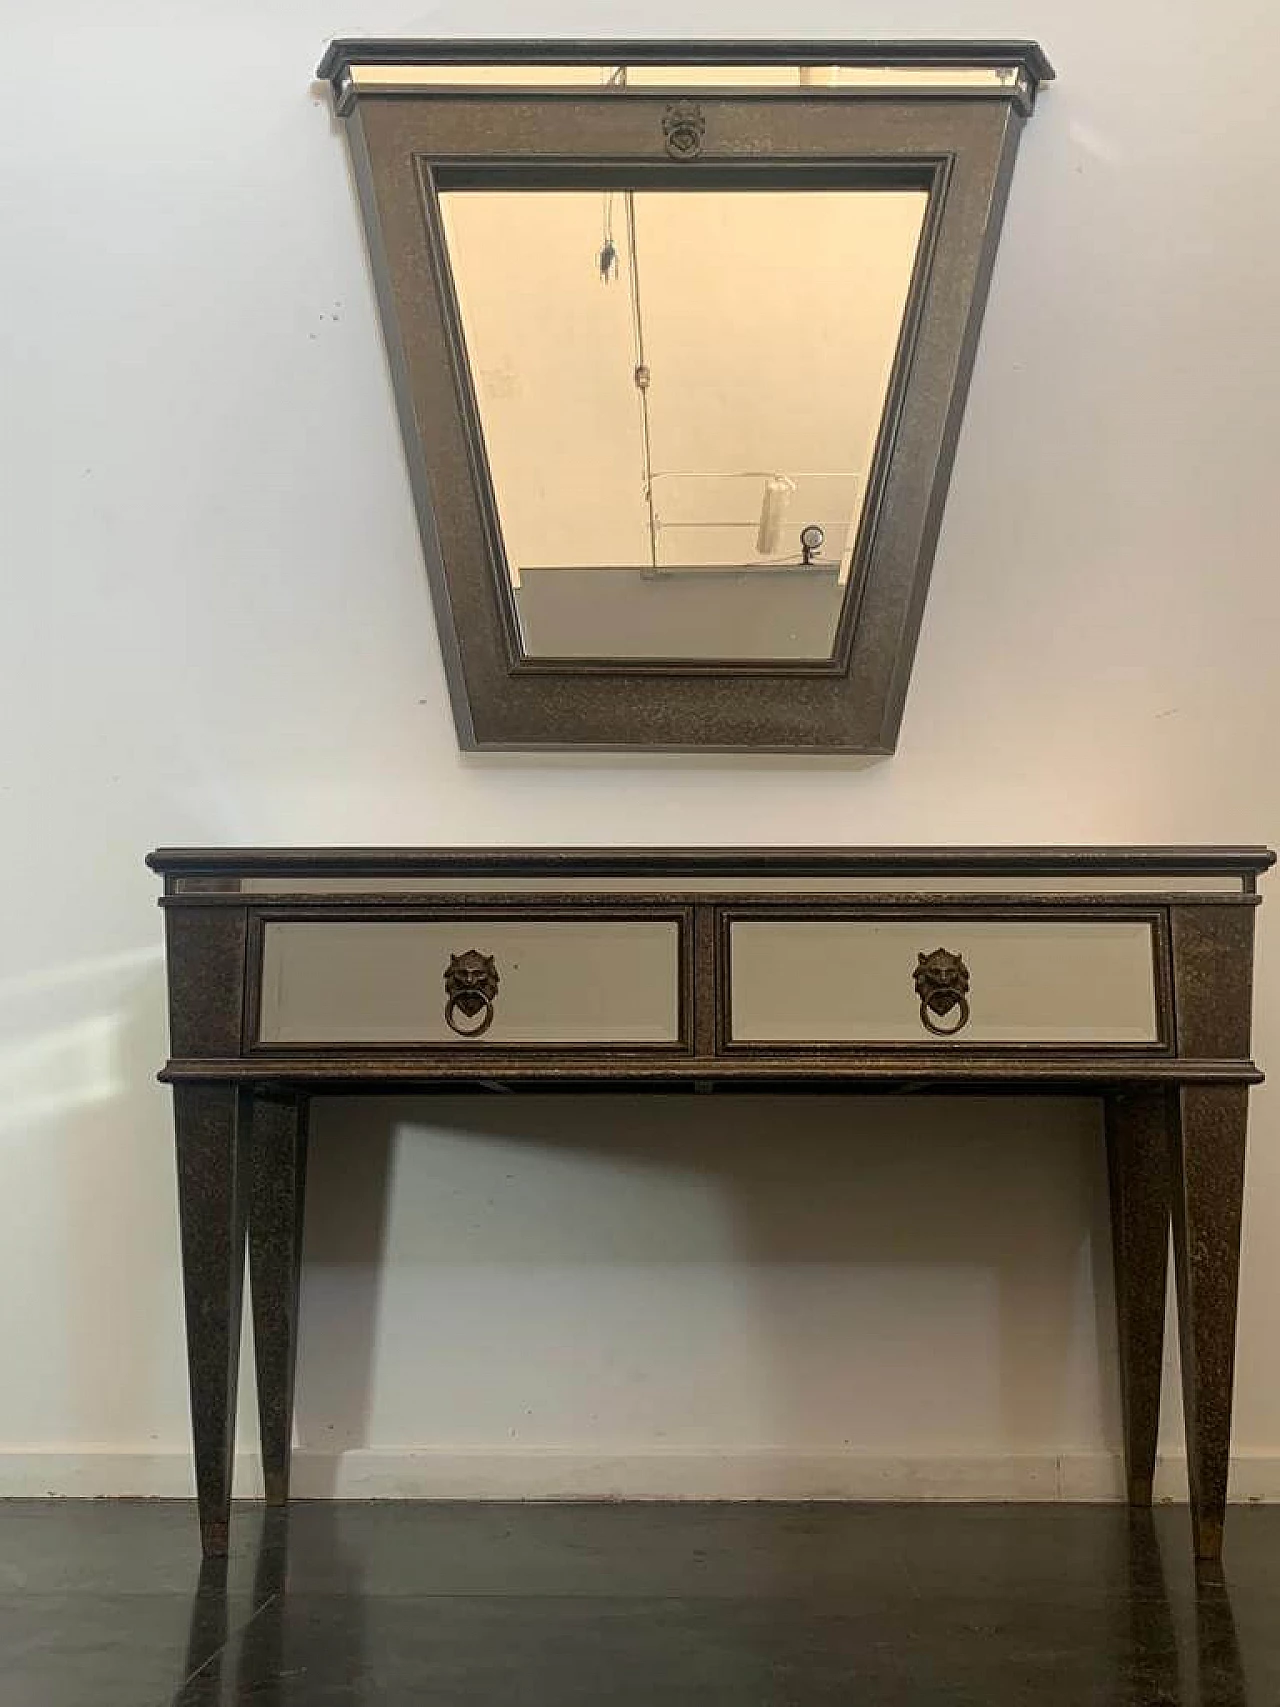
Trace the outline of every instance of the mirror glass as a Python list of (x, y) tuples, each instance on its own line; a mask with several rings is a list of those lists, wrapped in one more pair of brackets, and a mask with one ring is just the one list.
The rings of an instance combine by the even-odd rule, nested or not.
[(651, 660), (823, 660), (832, 654), (925, 218), (927, 191), (909, 188), (659, 190), (621, 185), (602, 189), (447, 189), (440, 194), (442, 221), (501, 538), (525, 654), (531, 657)]

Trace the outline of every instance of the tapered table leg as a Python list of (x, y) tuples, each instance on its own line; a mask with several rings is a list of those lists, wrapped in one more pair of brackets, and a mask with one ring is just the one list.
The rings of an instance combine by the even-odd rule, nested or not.
[(266, 1502), (274, 1507), (287, 1504), (291, 1453), (307, 1144), (308, 1101), (304, 1096), (275, 1101), (259, 1096), (254, 1105), (249, 1253), (260, 1432)]
[(1168, 1132), (1177, 1115), (1175, 1093), (1160, 1087), (1138, 1087), (1110, 1094), (1105, 1101), (1105, 1116), (1128, 1501), (1139, 1508), (1151, 1506), (1161, 1392), (1170, 1220)]
[(1192, 1519), (1196, 1558), (1215, 1561), (1221, 1554), (1229, 1462), (1248, 1091), (1244, 1085), (1188, 1084), (1179, 1088), (1179, 1118), (1171, 1128), (1170, 1156), (1173, 1191), (1174, 1252)]
[(247, 1150), (249, 1092), (232, 1084), (185, 1083), (174, 1086), (175, 1125), (184, 1288), (196, 1482), (202, 1545), (206, 1557), (224, 1556), (227, 1552), (233, 1469), (248, 1190)]

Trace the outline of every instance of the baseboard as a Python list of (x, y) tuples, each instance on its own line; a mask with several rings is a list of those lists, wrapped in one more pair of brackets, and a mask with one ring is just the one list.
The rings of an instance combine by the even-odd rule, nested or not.
[[(297, 1497), (348, 1499), (438, 1499), (1108, 1501), (1122, 1497), (1123, 1480), (1118, 1455), (1104, 1452), (896, 1457), (850, 1452), (799, 1452), (788, 1449), (653, 1451), (594, 1456), (578, 1450), (379, 1448), (329, 1454), (298, 1449), (292, 1479)], [(188, 1453), (77, 1448), (63, 1451), (0, 1450), (0, 1497), (190, 1497), (193, 1487)], [(1231, 1497), (1235, 1503), (1280, 1502), (1280, 1454), (1242, 1454), (1232, 1460)], [(1155, 1495), (1162, 1500), (1186, 1500), (1186, 1460), (1170, 1454), (1158, 1466)], [(262, 1487), (257, 1454), (246, 1451), (237, 1460), (237, 1494), (252, 1498)]]

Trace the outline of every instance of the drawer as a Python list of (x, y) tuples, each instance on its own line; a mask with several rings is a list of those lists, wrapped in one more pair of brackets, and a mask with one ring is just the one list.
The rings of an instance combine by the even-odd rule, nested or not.
[(1154, 1045), (1162, 1042), (1157, 995), (1154, 921), (1045, 918), (1011, 921), (963, 918), (833, 919), (732, 919), (728, 926), (730, 1015), (727, 1032), (731, 1043), (826, 1044), (944, 1043), (949, 1034), (957, 1047), (992, 1045)]
[(624, 1045), (681, 1047), (687, 1003), (682, 998), (682, 921), (681, 917), (521, 919), (470, 914), (444, 919), (266, 919), (263, 924), (257, 1042), (261, 1045), (427, 1045), (479, 1049), (509, 1046)]

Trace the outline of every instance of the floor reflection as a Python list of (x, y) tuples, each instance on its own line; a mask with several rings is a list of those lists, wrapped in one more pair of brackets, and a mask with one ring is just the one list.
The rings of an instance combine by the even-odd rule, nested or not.
[(1127, 1540), (1127, 1619), (1129, 1648), (1125, 1673), (1134, 1707), (1140, 1702), (1180, 1702), (1178, 1650), (1173, 1615), (1163, 1561), (1151, 1511), (1137, 1509), (1129, 1514)]
[[(290, 1513), (286, 1510), (263, 1510), (253, 1558), (249, 1616), (232, 1644), (230, 1638), (230, 1594), (233, 1571), (240, 1559), (204, 1559), (191, 1607), (183, 1681), (173, 1699), (176, 1704), (236, 1702), (249, 1698), (266, 1707), (278, 1707), (284, 1700), (281, 1689)], [(244, 1662), (250, 1650), (249, 1633), (254, 1632), (252, 1648), (256, 1653), (264, 1642), (269, 1651), (251, 1696), (247, 1693), (251, 1682), (244, 1674)]]
[[(204, 1565), (191, 1603), (185, 1665), (171, 1707), (313, 1707), (313, 1703), (491, 1703), (516, 1699), (533, 1707), (591, 1707), (675, 1701), (701, 1707), (821, 1707), (858, 1700), (880, 1707), (936, 1702), (1035, 1707), (1276, 1707), (1280, 1638), (1273, 1612), (1280, 1581), (1280, 1513), (1242, 1557), (1231, 1591), (1221, 1568), (1192, 1571), (1184, 1512), (1071, 1507), (560, 1506), (306, 1502), (289, 1512), (237, 1513), (237, 1526), (255, 1537), (249, 1549)], [(1247, 1684), (1233, 1593), (1243, 1606), (1258, 1690)]]
[(230, 1618), (228, 1594), (229, 1562), (223, 1559), (204, 1559), (200, 1568), (197, 1587), (192, 1601), (183, 1669), (183, 1684), (201, 1671), (210, 1671), (215, 1675), (219, 1674), (229, 1635)]
[[(1250, 1698), (1247, 1688), (1231, 1598), (1220, 1566), (1203, 1566), (1196, 1573), (1196, 1667), (1201, 1707), (1249, 1707)], [(1255, 1707), (1263, 1707), (1260, 1696)]]
[[(1151, 1511), (1135, 1510), (1128, 1514), (1128, 1556), (1129, 1672), (1132, 1707), (1158, 1707), (1165, 1703), (1194, 1703), (1198, 1707), (1248, 1707), (1249, 1699), (1230, 1594), (1222, 1565), (1195, 1565), (1192, 1607), (1186, 1608), (1171, 1596), (1155, 1520)], [(1179, 1645), (1179, 1613), (1191, 1613), (1189, 1640)]]
[[(173, 1707), (213, 1707), (251, 1701), (255, 1707), (279, 1707), (308, 1699), (306, 1691), (296, 1693), (292, 1685), (307, 1678), (306, 1630), (295, 1631), (288, 1594), (292, 1516), (289, 1510), (265, 1509), (258, 1514), (260, 1525), (251, 1555), (251, 1586), (248, 1592), (249, 1614), (233, 1632), (229, 1607), (244, 1593), (243, 1556), (203, 1562), (191, 1607), (183, 1682), (173, 1697)], [(351, 1616), (362, 1605), (358, 1573), (341, 1571), (343, 1552), (332, 1532), (338, 1508), (321, 1504), (307, 1508), (307, 1543), (309, 1552), (321, 1548), (334, 1575), (331, 1591), (345, 1606), (341, 1626), (349, 1635), (362, 1627), (360, 1618)], [(340, 1670), (348, 1678), (359, 1674), (360, 1654), (351, 1652)], [(302, 1637), (303, 1652), (291, 1655), (288, 1648), (294, 1635)], [(329, 1670), (335, 1655), (325, 1655), (325, 1671)], [(248, 1514), (237, 1515), (240, 1525), (252, 1521)]]

